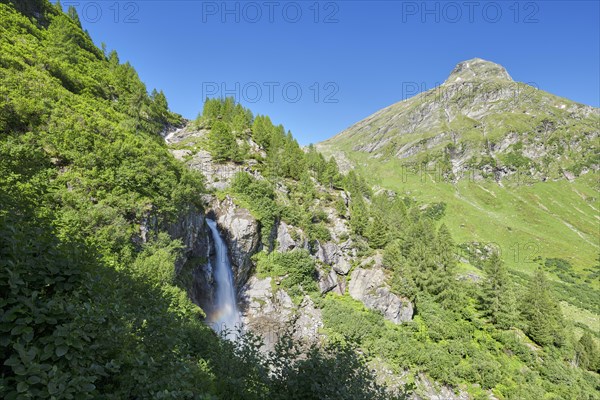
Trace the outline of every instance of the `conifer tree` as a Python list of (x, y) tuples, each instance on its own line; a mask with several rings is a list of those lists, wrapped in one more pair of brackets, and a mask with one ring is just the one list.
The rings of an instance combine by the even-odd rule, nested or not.
[(554, 344), (557, 345), (562, 345), (564, 341), (562, 330), (564, 323), (561, 311), (559, 305), (552, 297), (547, 279), (544, 273), (541, 269), (537, 269), (534, 275), (531, 279), (527, 291), (522, 299), (521, 308), (521, 313), (525, 322), (525, 331), (532, 340), (541, 345), (546, 346)]
[(596, 344), (592, 336), (589, 332), (585, 332), (580, 339), (578, 343), (578, 347), (579, 365), (583, 368), (593, 371), (600, 372), (600, 353)]
[(387, 243), (389, 238), (387, 224), (383, 216), (380, 212), (375, 212), (372, 219), (370, 220), (367, 228), (365, 234), (368, 240), (369, 246), (375, 249), (380, 249), (384, 247)]
[(209, 145), (209, 149), (214, 160), (218, 162), (222, 162), (228, 160), (236, 160), (238, 157), (238, 147), (234, 136), (228, 124), (222, 121), (218, 120), (213, 123), (212, 128), (208, 136)]
[(222, 107), (222, 103), (220, 99), (212, 99), (206, 98), (203, 108), (202, 115), (202, 119), (208, 123), (210, 127), (214, 121), (220, 118), (222, 113), (221, 109)]
[(341, 177), (339, 171), (338, 165), (333, 156), (329, 160), (326, 164), (323, 173), (323, 183), (331, 188), (337, 187), (341, 187)]
[(491, 323), (503, 329), (507, 329), (514, 325), (516, 321), (516, 305), (513, 286), (511, 284), (506, 267), (497, 252), (493, 252), (484, 265), (484, 271), (487, 275), (483, 285), (482, 304), (486, 314), (489, 318)]
[(269, 117), (265, 116), (258, 115), (254, 120), (253, 127), (252, 125), (253, 138), (256, 143), (264, 149), (268, 150), (271, 140), (271, 136), (274, 130), (274, 127)]
[(357, 194), (353, 194), (350, 203), (350, 225), (354, 233), (362, 236), (365, 232), (369, 222), (369, 217), (367, 207), (361, 195)]
[(450, 233), (446, 225), (442, 224), (438, 230), (434, 243), (433, 249), (434, 255), (434, 269), (431, 276), (429, 284), (429, 291), (437, 295), (437, 299), (446, 305), (450, 305), (458, 301), (454, 276), (456, 271), (456, 266), (455, 245)]
[(67, 15), (72, 19), (79, 28), (81, 28), (81, 24), (80, 19), (78, 15), (77, 11), (74, 6), (73, 7), (72, 5), (68, 7)]

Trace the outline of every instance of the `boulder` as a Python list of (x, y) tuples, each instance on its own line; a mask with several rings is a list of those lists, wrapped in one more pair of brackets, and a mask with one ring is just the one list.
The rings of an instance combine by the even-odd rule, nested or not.
[(367, 308), (381, 312), (385, 318), (397, 324), (411, 320), (413, 315), (413, 305), (408, 299), (400, 297), (391, 292), (390, 288), (385, 281), (385, 271), (380, 267), (376, 267), (371, 269), (358, 268), (353, 271), (349, 285), (349, 293), (351, 297), (362, 302)]
[[(297, 248), (308, 248), (308, 242), (303, 233), (300, 229), (294, 228), (288, 225), (284, 222), (280, 221), (277, 227), (276, 237), (277, 243), (277, 250), (281, 252), (287, 252), (293, 250)], [(292, 236), (294, 229), (298, 233), (299, 239), (295, 240)]]
[(341, 275), (347, 275), (351, 268), (351, 265), (346, 254), (342, 250), (342, 248), (333, 242), (327, 242), (322, 245), (318, 243), (316, 258), (323, 263), (332, 266), (333, 270), (337, 273)]
[(319, 271), (318, 285), (320, 290), (321, 294), (324, 294), (332, 290), (338, 286), (337, 276), (336, 272), (332, 269), (328, 274), (320, 270)]

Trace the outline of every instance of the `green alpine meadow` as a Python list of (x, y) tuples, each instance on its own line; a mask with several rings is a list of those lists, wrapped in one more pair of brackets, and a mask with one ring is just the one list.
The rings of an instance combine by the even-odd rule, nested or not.
[[(600, 400), (600, 137), (600, 109), (551, 94), (531, 84), (519, 82), (500, 64), (477, 57), (459, 62), (443, 83), (390, 105), (363, 119), (367, 112), (352, 115), (356, 123), (313, 144), (293, 134), (284, 121), (264, 113), (270, 108), (229, 95), (197, 96), (196, 116), (187, 119), (170, 106), (164, 91), (144, 84), (134, 65), (92, 39), (90, 17), (64, 0), (0, 0), (0, 395), (1, 399), (404, 400)], [(328, 21), (343, 3), (316, 3), (303, 11), (305, 18)], [(245, 56), (235, 66), (222, 62), (218, 54), (205, 53), (205, 62), (242, 73)], [(209, 19), (227, 15), (216, 2), (197, 2)], [(143, 3), (114, 3), (120, 11), (137, 6), (143, 19)], [(231, 36), (202, 38), (233, 46)], [(99, 2), (107, 17), (110, 4)], [(178, 5), (164, 13), (178, 13)]]

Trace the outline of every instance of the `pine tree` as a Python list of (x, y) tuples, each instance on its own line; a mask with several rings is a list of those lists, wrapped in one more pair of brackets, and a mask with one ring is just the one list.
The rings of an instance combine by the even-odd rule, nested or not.
[(235, 113), (236, 105), (235, 99), (232, 97), (227, 97), (224, 99), (220, 99), (221, 105), (221, 118), (225, 121), (229, 123), (232, 122)]
[(346, 204), (344, 200), (340, 195), (336, 200), (335, 202), (335, 206), (336, 212), (339, 217), (345, 218), (346, 216), (347, 209)]
[(380, 249), (384, 247), (387, 243), (389, 238), (387, 225), (381, 213), (377, 212), (373, 214), (373, 218), (370, 221), (366, 230), (365, 235), (371, 248)]
[(557, 302), (552, 298), (547, 278), (542, 270), (539, 268), (531, 279), (526, 293), (522, 300), (521, 309), (521, 313), (525, 321), (525, 330), (529, 337), (537, 343), (543, 346), (554, 344), (559, 345), (563, 344), (564, 340), (562, 329), (564, 323), (561, 311)]
[(78, 15), (77, 11), (74, 6), (69, 6), (68, 9), (67, 14), (75, 23), (79, 28), (81, 28), (81, 24), (80, 19)]
[(323, 183), (329, 186), (330, 188), (339, 187), (341, 186), (341, 178), (338, 167), (337, 163), (333, 157), (331, 157), (325, 166), (325, 169), (323, 173)]
[(414, 272), (403, 254), (403, 244), (401, 240), (394, 240), (387, 245), (384, 251), (383, 260), (383, 265), (385, 268), (393, 271), (392, 288), (397, 292), (414, 300), (417, 292), (416, 284), (414, 280)]
[(221, 118), (222, 112), (222, 103), (220, 99), (212, 99), (206, 98), (203, 108), (201, 119), (205, 121), (210, 127), (214, 121)]
[(284, 176), (285, 169), (284, 154), (285, 136), (283, 132), (283, 127), (279, 126), (277, 127), (273, 127), (269, 136), (269, 144), (267, 147), (267, 152), (266, 165), (269, 177), (272, 179), (280, 178)]
[(232, 124), (232, 129), (236, 136), (240, 138), (243, 138), (243, 134), (245, 130), (249, 127), (249, 123), (247, 120), (245, 115), (240, 113), (235, 113), (237, 114), (233, 117)]
[(269, 117), (265, 116), (258, 115), (254, 120), (252, 127), (252, 133), (254, 141), (265, 150), (268, 150), (271, 140), (271, 135), (275, 129)]
[(482, 303), (486, 314), (490, 319), (491, 323), (503, 329), (507, 329), (514, 325), (516, 321), (516, 304), (513, 289), (505, 266), (497, 253), (494, 251), (484, 265), (484, 271), (486, 274), (486, 279), (483, 286)]
[(438, 230), (434, 243), (434, 249), (435, 267), (429, 285), (429, 291), (437, 295), (437, 300), (441, 302), (446, 306), (451, 306), (460, 302), (459, 295), (457, 291), (456, 284), (454, 277), (456, 272), (456, 266), (457, 264), (455, 252), (455, 244), (449, 231), (446, 225), (442, 224)]

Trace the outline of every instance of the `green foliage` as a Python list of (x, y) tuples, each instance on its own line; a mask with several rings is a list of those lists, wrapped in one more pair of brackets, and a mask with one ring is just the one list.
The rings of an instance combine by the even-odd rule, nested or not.
[(530, 280), (529, 285), (526, 292), (521, 300), (521, 313), (525, 321), (526, 333), (537, 343), (544, 346), (553, 345), (563, 345), (565, 340), (563, 328), (564, 324), (562, 313), (558, 304), (551, 294), (549, 285), (546, 276), (542, 270), (538, 269), (535, 274)]
[(233, 177), (231, 184), (231, 189), (240, 199), (246, 203), (255, 216), (261, 223), (262, 243), (268, 246), (271, 232), (279, 215), (279, 208), (275, 200), (275, 194), (271, 185), (266, 180), (258, 180), (254, 178), (246, 172), (240, 172)]
[(483, 269), (486, 274), (486, 279), (483, 286), (482, 305), (484, 307), (486, 315), (490, 318), (491, 323), (502, 329), (507, 329), (515, 325), (517, 320), (516, 301), (514, 294), (514, 288), (509, 279), (508, 273), (498, 254), (494, 252), (485, 264)]
[(350, 205), (350, 226), (353, 232), (358, 235), (362, 235), (365, 233), (369, 223), (369, 217), (367, 205), (361, 196), (356, 196), (351, 198)]
[(195, 121), (197, 125), (212, 127), (217, 120), (225, 123), (241, 138), (243, 132), (251, 126), (254, 118), (251, 111), (236, 103), (234, 97), (227, 97), (225, 98), (214, 98), (212, 99), (206, 98), (203, 108), (202, 114)]
[[(199, 197), (204, 191), (201, 177), (184, 168), (170, 156), (159, 134), (183, 121), (168, 109), (167, 99), (161, 91), (148, 92), (131, 65), (120, 63), (117, 53), (98, 49), (81, 27), (76, 11), (39, 0), (0, 3), (3, 39), (0, 43), (0, 304), (1, 355), (0, 394), (2, 398), (67, 398), (388, 399), (365, 364), (371, 354), (383, 355), (396, 371), (406, 368), (425, 373), (442, 383), (478, 385), (478, 396), (491, 389), (498, 398), (538, 399), (543, 398), (592, 399), (599, 384), (597, 375), (567, 365), (563, 360), (573, 360), (589, 370), (598, 371), (598, 349), (587, 330), (577, 343), (571, 343), (550, 288), (562, 299), (576, 300), (592, 309), (598, 306), (597, 296), (586, 286), (560, 286), (537, 276), (526, 293), (522, 318), (528, 336), (546, 347), (532, 351), (519, 331), (498, 330), (512, 325), (503, 319), (505, 276), (501, 266), (490, 259), (484, 289), (484, 316), (477, 314), (478, 287), (455, 281), (455, 247), (447, 229), (436, 222), (445, 216), (445, 203), (434, 203), (420, 211), (417, 203), (384, 194), (374, 196), (365, 180), (353, 171), (343, 178), (334, 160), (325, 158), (311, 145), (305, 154), (289, 132), (262, 116), (255, 117), (231, 98), (207, 100), (197, 124), (212, 128), (208, 143), (217, 161), (240, 161), (254, 140), (267, 156), (254, 155), (267, 181), (244, 173), (233, 178), (231, 193), (260, 220), (263, 243), (268, 246), (275, 223), (281, 217), (302, 228), (311, 240), (330, 241), (326, 217), (319, 207), (334, 204), (331, 189), (344, 188), (350, 195), (349, 214), (342, 199), (335, 204), (338, 214), (348, 216), (355, 235), (356, 249), (384, 248), (384, 264), (391, 272), (393, 290), (414, 299), (417, 313), (415, 320), (397, 327), (348, 297), (313, 297), (322, 308), (327, 330), (342, 340), (328, 342), (319, 348), (297, 343), (284, 336), (271, 354), (260, 353), (261, 342), (247, 334), (236, 343), (218, 339), (202, 322), (203, 312), (190, 301), (173, 268), (186, 249), (165, 230), (183, 214), (200, 213)], [(296, 298), (317, 293), (315, 261), (305, 250), (257, 255), (257, 273), (270, 276)], [(566, 273), (573, 267), (562, 259), (547, 259), (545, 267)], [(281, 202), (273, 187), (283, 181), (290, 190)], [(138, 237), (142, 220), (150, 230), (145, 243)], [(355, 339), (365, 357), (346, 344)], [(238, 151), (236, 138), (245, 144)], [(326, 193), (315, 182), (329, 189)]]
[[(282, 358), (300, 346), (289, 341), (279, 347), (287, 351), (260, 356), (260, 344), (248, 337), (235, 344), (218, 338), (201, 320), (203, 313), (177, 284), (174, 266), (186, 249), (164, 231), (181, 214), (200, 213), (199, 195), (204, 191), (201, 177), (185, 169), (170, 156), (158, 133), (182, 120), (170, 111), (163, 92), (154, 91), (149, 95), (130, 64), (121, 64), (115, 51), (106, 56), (80, 28), (80, 22), (73, 8), (63, 15), (60, 3), (54, 7), (44, 0), (29, 0), (15, 3), (18, 8), (45, 23), (38, 25), (4, 2), (0, 3), (3, 36), (11, 39), (0, 41), (0, 132), (0, 325), (1, 335), (0, 398), (7, 399), (33, 398), (238, 399), (289, 398), (290, 389), (304, 398), (320, 398), (324, 390), (316, 390), (312, 382), (327, 382), (331, 398), (382, 398), (370, 372), (352, 349), (332, 343), (321, 350), (314, 348), (298, 359)], [(241, 175), (232, 188), (255, 209), (264, 225), (272, 224), (278, 213), (271, 184)], [(215, 133), (240, 134), (251, 125), (252, 114), (230, 100), (206, 105), (206, 114)], [(296, 252), (274, 258), (279, 268), (292, 268), (282, 281), (291, 288), (316, 291), (314, 263), (306, 253)], [(145, 244), (139, 236), (139, 225), (143, 220), (149, 230)], [(349, 378), (331, 383), (332, 372)], [(218, 136), (216, 150), (224, 148)]]
[(600, 372), (600, 352), (597, 345), (592, 336), (589, 332), (585, 332), (580, 339), (578, 343), (577, 350), (579, 361), (580, 367), (593, 371)]
[(213, 123), (208, 138), (208, 147), (213, 158), (217, 162), (222, 162), (230, 160), (239, 161), (240, 152), (238, 146), (238, 145), (229, 125), (222, 121), (218, 120)]
[(455, 245), (445, 225), (441, 226), (437, 232), (429, 219), (425, 218), (420, 218), (408, 224), (406, 236), (392, 241), (386, 248), (384, 254), (384, 265), (393, 271), (393, 279), (392, 283), (395, 289), (401, 293), (412, 298), (417, 298), (422, 293), (434, 296), (445, 305), (459, 308), (462, 304), (454, 279), (456, 266)]
[(301, 249), (297, 249), (286, 253), (274, 252), (267, 254), (264, 252), (256, 254), (256, 271), (261, 276), (271, 276), (275, 278), (281, 278), (280, 285), (292, 296), (296, 297), (301, 296), (305, 293), (314, 292), (317, 290), (315, 261), (306, 250)]
[(425, 210), (425, 216), (433, 220), (437, 221), (442, 219), (445, 213), (446, 207), (446, 203), (442, 202), (438, 202), (436, 203), (430, 204)]

